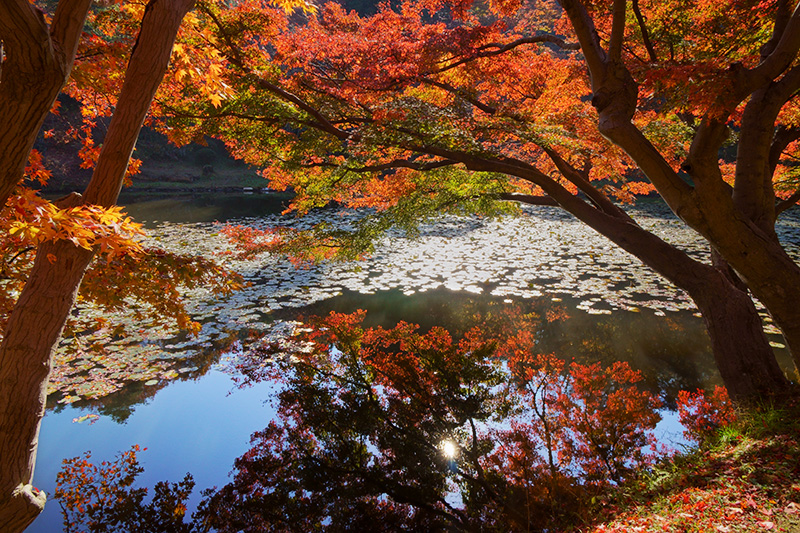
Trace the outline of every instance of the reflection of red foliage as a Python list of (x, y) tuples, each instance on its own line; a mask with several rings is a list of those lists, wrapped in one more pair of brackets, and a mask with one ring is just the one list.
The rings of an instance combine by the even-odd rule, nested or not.
[(680, 391), (677, 401), (679, 414), (681, 423), (687, 428), (684, 432), (685, 438), (699, 442), (702, 442), (711, 436), (720, 428), (732, 424), (736, 419), (736, 414), (732, 403), (725, 387), (715, 386), (714, 390), (708, 395), (703, 391), (698, 389), (696, 392)]
[[(544, 318), (505, 305), (492, 316), (475, 317), (478, 323), (456, 341), (447, 330), (435, 327), (422, 335), (416, 325), (401, 322), (391, 329), (362, 327), (366, 313), (334, 314), (314, 319), (314, 327), (298, 336), (300, 349), (272, 366), (256, 362), (243, 368), (249, 381), (278, 380), (286, 387), (280, 395), (279, 420), (254, 438), (252, 451), (237, 462), (236, 480), (217, 495), (211, 508), (219, 521), (234, 520), (266, 525), (270, 516), (250, 516), (248, 508), (281, 505), (297, 506), (297, 511), (329, 513), (354, 504), (348, 498), (359, 498), (364, 511), (367, 500), (382, 513), (417, 513), (417, 519), (428, 514), (412, 504), (410, 509), (397, 502), (436, 502), (437, 513), (444, 511), (443, 479), (450, 478), (459, 489), (465, 508), (446, 511), (447, 519), (464, 526), (471, 523), (492, 524), (503, 530), (553, 528), (587, 509), (590, 499), (654, 458), (641, 449), (654, 441), (652, 430), (660, 417), (655, 410), (660, 404), (652, 394), (637, 388), (642, 376), (623, 362), (611, 366), (570, 364), (551, 354), (536, 354), (535, 334)], [(438, 448), (442, 434), (453, 436), (460, 450), (456, 469), (435, 470), (442, 460)], [(370, 493), (342, 495), (365, 481), (370, 480), (369, 490), (402, 498), (388, 505)], [(319, 479), (330, 480), (317, 491), (300, 500), (291, 495)], [(235, 530), (235, 523), (215, 523), (222, 531)], [(338, 487), (331, 476), (347, 486)], [(368, 465), (380, 465), (379, 473)], [(267, 349), (270, 359), (276, 351)]]
[(137, 452), (147, 450), (134, 445), (130, 450), (120, 453), (114, 462), (90, 463), (91, 454), (87, 452), (82, 456), (64, 460), (64, 466), (57, 476), (55, 496), (59, 501), (64, 518), (65, 531), (76, 532), (157, 533), (199, 533), (207, 530), (201, 522), (185, 522), (187, 508), (186, 502), (194, 487), (193, 477), (188, 473), (179, 483), (159, 482), (153, 487), (152, 496), (147, 502), (148, 489), (133, 486), (136, 478), (143, 470), (137, 459)]
[[(564, 362), (552, 355), (521, 354), (517, 353), (508, 362), (517, 392), (531, 411), (532, 419), (503, 436), (503, 440), (516, 439), (521, 442), (534, 437), (546, 454), (550, 474), (579, 471), (584, 480), (603, 483), (606, 479), (620, 482), (632, 468), (647, 463), (653, 456), (644, 453), (642, 448), (656, 441), (651, 432), (661, 417), (656, 411), (661, 402), (649, 392), (640, 390), (636, 385), (643, 378), (625, 363), (618, 362), (608, 368), (602, 368), (599, 363), (586, 366), (574, 362), (567, 367)], [(519, 429), (524, 429), (529, 435), (519, 436)]]

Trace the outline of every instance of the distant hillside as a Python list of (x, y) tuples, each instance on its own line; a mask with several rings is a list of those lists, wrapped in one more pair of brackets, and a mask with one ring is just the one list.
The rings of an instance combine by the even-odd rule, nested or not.
[[(149, 128), (143, 128), (133, 156), (142, 160), (141, 173), (133, 178), (133, 188), (175, 188), (264, 187), (265, 181), (257, 175), (256, 169), (230, 157), (222, 142), (209, 138), (207, 146), (192, 144), (179, 148), (169, 143), (165, 136)], [(83, 191), (91, 176), (91, 170), (81, 168), (78, 153), (82, 145), (67, 134), (70, 129), (79, 127), (81, 123), (79, 107), (76, 101), (61, 96), (60, 114), (48, 116), (34, 147), (41, 152), (46, 166), (53, 174), (44, 192)], [(100, 123), (93, 134), (98, 145), (102, 142), (105, 124)], [(46, 139), (44, 131), (50, 132)]]

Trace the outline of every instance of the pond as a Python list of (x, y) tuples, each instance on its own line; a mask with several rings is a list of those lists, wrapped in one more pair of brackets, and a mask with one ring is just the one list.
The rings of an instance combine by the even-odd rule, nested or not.
[[(645, 373), (647, 387), (671, 403), (677, 390), (702, 387), (719, 382), (701, 319), (686, 297), (635, 260), (554, 207), (525, 208), (520, 217), (492, 220), (469, 217), (443, 217), (424, 226), (419, 240), (407, 239), (401, 232), (389, 232), (372, 257), (360, 263), (328, 264), (297, 270), (287, 261), (272, 256), (246, 260), (220, 254), (230, 247), (219, 233), (220, 223), (230, 222), (256, 226), (295, 223), (279, 215), (287, 198), (268, 194), (232, 194), (164, 198), (138, 197), (127, 200), (129, 214), (149, 227), (149, 241), (170, 250), (214, 256), (243, 275), (250, 286), (221, 301), (200, 290), (187, 294), (193, 315), (204, 327), (196, 338), (143, 329), (139, 338), (94, 339), (107, 345), (108, 356), (93, 363), (99, 375), (120, 359), (135, 357), (159, 361), (165, 370), (160, 375), (127, 380), (118, 390), (101, 395), (91, 388), (101, 381), (88, 379), (78, 388), (53, 393), (42, 427), (34, 485), (52, 494), (62, 460), (91, 450), (94, 461), (109, 460), (135, 443), (148, 449), (139, 456), (145, 471), (139, 482), (146, 487), (162, 480), (178, 481), (190, 471), (198, 484), (190, 505), (197, 505), (200, 489), (226, 484), (234, 460), (249, 448), (249, 437), (275, 417), (274, 386), (263, 382), (247, 388), (236, 387), (237, 362), (260, 337), (281, 338), (286, 324), (306, 315), (367, 310), (365, 325), (391, 328), (401, 320), (418, 324), (424, 332), (437, 325), (456, 330), (471, 316), (514, 305), (523, 313), (545, 316), (550, 309), (557, 308), (567, 319), (545, 322), (536, 333), (537, 350), (584, 362), (624, 360)], [(706, 248), (658, 202), (644, 202), (631, 209), (640, 223), (700, 258)], [(778, 232), (796, 256), (800, 245), (800, 214), (796, 208), (783, 221)], [(62, 530), (59, 506), (52, 500), (28, 531), (41, 532)], [(681, 443), (680, 429), (669, 414), (657, 429), (662, 442)], [(347, 224), (355, 215), (329, 209), (311, 215)], [(787, 369), (790, 364), (780, 339), (764, 315), (777, 354)]]

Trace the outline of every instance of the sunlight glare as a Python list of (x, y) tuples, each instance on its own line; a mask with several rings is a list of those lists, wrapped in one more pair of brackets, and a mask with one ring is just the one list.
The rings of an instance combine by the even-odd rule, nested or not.
[(443, 440), (440, 445), (443, 454), (446, 458), (451, 459), (455, 457), (457, 453), (457, 446), (453, 441), (449, 440)]

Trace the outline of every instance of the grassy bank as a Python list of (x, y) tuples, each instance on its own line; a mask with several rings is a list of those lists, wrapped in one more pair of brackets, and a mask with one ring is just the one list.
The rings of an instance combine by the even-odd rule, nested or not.
[(741, 413), (737, 422), (719, 430), (715, 436), (695, 450), (675, 456), (672, 460), (661, 464), (620, 490), (598, 508), (598, 524), (587, 530), (595, 532), (744, 532), (767, 531), (800, 532), (800, 407), (797, 401), (783, 409), (761, 408)]

